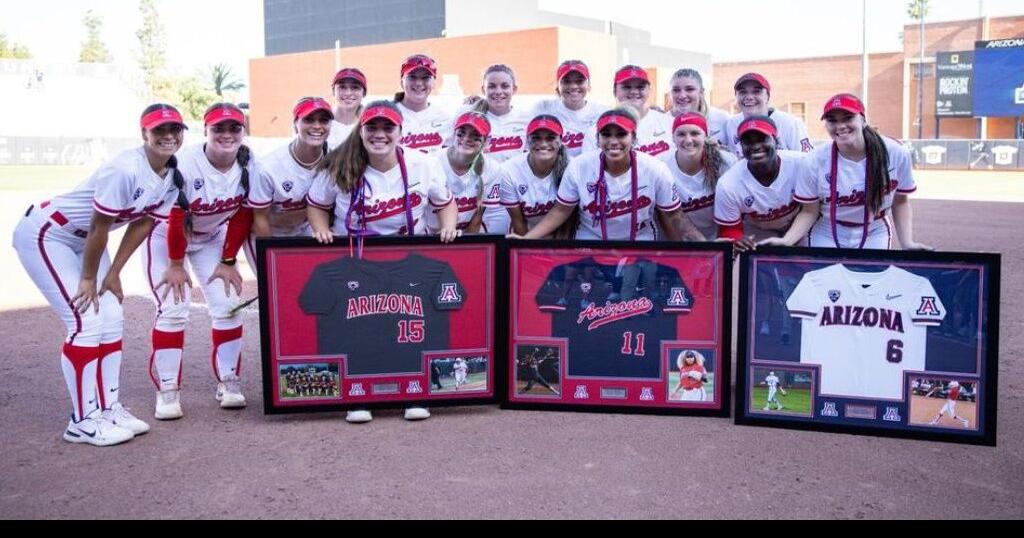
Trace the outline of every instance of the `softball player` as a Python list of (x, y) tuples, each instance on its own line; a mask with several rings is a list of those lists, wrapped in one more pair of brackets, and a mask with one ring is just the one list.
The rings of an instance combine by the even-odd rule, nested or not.
[(809, 245), (813, 247), (887, 250), (892, 248), (893, 226), (901, 245), (908, 250), (933, 250), (930, 246), (915, 242), (913, 238), (912, 211), (908, 196), (916, 190), (911, 155), (899, 142), (880, 135), (866, 123), (864, 104), (852, 94), (839, 94), (826, 103), (822, 117), (833, 143), (816, 149), (808, 158), (807, 172), (796, 185), (795, 198), (804, 206), (786, 236), (780, 239), (769, 240), (764, 244), (792, 246), (809, 235)]
[(681, 391), (683, 391), (681, 400), (695, 402), (705, 401), (707, 396), (704, 386), (707, 376), (704, 357), (693, 350), (688, 350), (679, 354), (677, 358), (677, 366), (679, 370), (679, 380), (672, 394), (673, 399)]
[[(347, 143), (332, 151), (318, 168), (328, 173), (316, 177), (307, 195), (307, 217), (316, 239), (323, 244), (332, 244), (335, 236), (364, 237), (371, 234), (384, 235), (406, 235), (423, 234), (426, 230), (427, 205), (441, 209), (437, 214), (439, 234), (442, 242), (453, 242), (462, 232), (457, 229), (458, 211), (446, 183), (445, 175), (435, 158), (401, 148), (403, 117), (397, 105), (387, 101), (369, 103), (360, 120), (360, 128)], [(346, 420), (353, 423), (369, 422), (373, 417), (367, 409), (348, 412)], [(419, 420), (429, 418), (430, 414), (426, 408), (410, 407), (405, 410), (406, 420)], [(329, 224), (333, 210), (334, 225)]]
[(677, 71), (671, 80), (671, 92), (673, 105), (672, 115), (676, 117), (686, 113), (698, 113), (707, 118), (708, 128), (708, 136), (716, 140), (724, 147), (727, 143), (725, 131), (730, 115), (723, 110), (708, 106), (702, 75), (695, 69), (684, 68)]
[[(948, 390), (946, 403), (934, 419), (928, 425), (937, 425), (944, 414), (956, 420), (960, 421), (964, 428), (969, 428), (969, 420), (958, 416), (956, 413), (956, 404), (960, 394), (961, 388), (959, 382), (954, 380), (949, 383), (947, 387)], [(929, 397), (939, 390), (940, 387), (936, 386), (925, 397)]]
[(758, 241), (772, 237), (782, 237), (788, 230), (799, 209), (793, 195), (797, 181), (805, 172), (805, 156), (797, 152), (782, 151), (778, 149), (777, 128), (773, 120), (765, 116), (754, 116), (745, 120), (739, 127), (740, 142), (745, 160), (728, 170), (718, 183), (715, 196), (714, 220), (719, 226), (719, 238), (732, 240), (737, 251), (741, 252), (755, 248)]
[[(165, 217), (178, 194), (175, 185), (182, 182), (174, 155), (182, 143), (185, 126), (179, 111), (168, 105), (158, 104), (147, 107), (139, 120), (144, 145), (119, 155), (104, 165), (72, 191), (29, 208), (14, 230), (13, 245), (24, 268), (65, 325), (68, 333), (61, 351), (60, 364), (72, 402), (72, 415), (62, 437), (68, 442), (107, 446), (122, 443), (147, 432), (150, 426), (130, 414), (119, 401), (119, 383), (122, 360), (123, 313), (120, 301), (124, 299), (119, 274), (124, 265), (152, 229), (155, 217)], [(130, 225), (112, 263), (106, 250), (109, 231)]]
[(440, 150), (452, 135), (452, 118), (449, 112), (428, 101), (435, 86), (438, 67), (433, 59), (426, 55), (418, 54), (406, 59), (401, 68), (401, 81), (402, 91), (395, 95), (395, 101), (404, 120), (403, 136), (400, 142), (402, 147), (426, 153), (432, 153)]
[[(146, 241), (143, 263), (156, 307), (156, 320), (152, 335), (153, 351), (150, 360), (150, 375), (158, 390), (154, 416), (159, 420), (171, 420), (183, 417), (180, 394), (184, 333), (189, 317), (191, 302), (189, 267), (201, 285), (212, 320), (212, 341), (211, 364), (218, 383), (216, 397), (223, 409), (237, 409), (247, 405), (240, 384), (241, 365), (242, 316), (233, 310), (241, 304), (241, 277), (236, 266), (237, 253), (251, 233), (252, 211), (246, 206), (251, 182), (260, 177), (261, 169), (243, 142), (245, 117), (238, 107), (225, 103), (218, 103), (208, 108), (204, 115), (206, 142), (183, 150), (178, 163), (185, 182), (181, 190), (183, 210), (172, 211), (170, 217), (157, 224)], [(173, 301), (168, 300), (168, 290), (160, 292), (159, 279), (166, 271), (167, 281), (175, 291)]]
[(703, 116), (697, 113), (684, 113), (674, 119), (672, 129), (676, 151), (664, 154), (661, 158), (673, 175), (676, 191), (681, 200), (683, 210), (704, 237), (710, 239), (717, 236), (717, 227), (714, 221), (715, 190), (719, 179), (737, 161), (731, 153), (720, 150), (709, 136), (707, 122)]
[(704, 239), (681, 210), (681, 203), (675, 191), (670, 173), (662, 161), (633, 150), (637, 127), (637, 119), (629, 109), (613, 109), (599, 117), (597, 127), (601, 151), (582, 154), (568, 165), (557, 194), (558, 202), (543, 219), (522, 238), (539, 239), (550, 235), (570, 218), (575, 207), (579, 209), (580, 220), (576, 233), (576, 239), (589, 240), (655, 240), (654, 218), (658, 217), (670, 240), (689, 239), (699, 241)]
[(455, 382), (455, 389), (458, 390), (462, 385), (466, 384), (466, 379), (468, 370), (468, 366), (466, 362), (463, 358), (459, 357), (455, 361), (453, 366)]
[(593, 102), (588, 102), (587, 97), (591, 89), (589, 68), (580, 60), (569, 60), (562, 63), (557, 69), (558, 91), (558, 99), (545, 100), (537, 103), (528, 115), (532, 118), (542, 115), (552, 115), (559, 119), (564, 129), (563, 143), (570, 157), (574, 157), (597, 148), (596, 133), (595, 127), (598, 119), (608, 108)]
[(349, 67), (339, 70), (334, 77), (332, 84), (332, 92), (337, 104), (334, 109), (328, 141), (329, 148), (333, 149), (345, 141), (357, 125), (362, 109), (362, 101), (366, 97), (368, 89), (367, 79), (361, 70)]
[(765, 412), (770, 410), (773, 403), (775, 406), (775, 410), (782, 410), (785, 408), (777, 398), (777, 392), (781, 391), (784, 396), (787, 393), (779, 386), (780, 380), (772, 370), (763, 382), (768, 386), (768, 393), (766, 403), (763, 409)]
[[(489, 186), (497, 185), (498, 165), (484, 153), (491, 134), (491, 125), (485, 116), (477, 112), (468, 112), (463, 114), (456, 120), (454, 145), (436, 154), (437, 160), (446, 177), (446, 183), (455, 198), (458, 214), (458, 229), (471, 233), (479, 233), (483, 227), (487, 231), (483, 221), (485, 209), (481, 199)], [(427, 233), (433, 234), (441, 230), (438, 215), (444, 208), (432, 208), (426, 213)], [(499, 232), (504, 234), (508, 228)]]
[(726, 125), (726, 146), (738, 156), (742, 158), (742, 148), (740, 144), (739, 125), (752, 116), (769, 116), (776, 125), (779, 149), (806, 153), (813, 150), (805, 124), (793, 116), (769, 107), (771, 88), (766, 78), (756, 73), (749, 73), (740, 77), (734, 85), (736, 101), (741, 113), (731, 117)]
[(658, 156), (670, 152), (673, 147), (672, 117), (660, 111), (652, 110), (649, 103), (651, 90), (651, 85), (647, 71), (638, 66), (628, 65), (621, 68), (615, 75), (614, 94), (620, 106), (630, 106), (638, 112), (639, 121), (637, 127), (635, 146), (636, 151), (653, 156)]
[[(527, 128), (530, 152), (506, 162), (499, 172), (500, 200), (510, 217), (512, 232), (522, 236), (539, 223), (557, 203), (557, 192), (569, 161), (568, 153), (562, 143), (563, 127), (555, 116), (543, 115), (532, 120)], [(575, 219), (570, 218), (572, 230), (568, 232), (575, 234)]]

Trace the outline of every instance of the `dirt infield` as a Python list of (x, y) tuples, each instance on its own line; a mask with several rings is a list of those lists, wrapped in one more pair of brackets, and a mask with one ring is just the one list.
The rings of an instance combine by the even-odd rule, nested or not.
[[(945, 398), (915, 396), (911, 398), (909, 423), (917, 425), (928, 425), (944, 407), (947, 401)], [(977, 420), (978, 412), (976, 403), (959, 401), (955, 407), (956, 415), (969, 421), (969, 428), (974, 429), (978, 428)], [(960, 423), (946, 414), (940, 419), (938, 426), (949, 428), (961, 427)]]
[[(730, 419), (662, 417), (501, 411), (493, 407), (438, 410), (428, 422), (406, 423), (397, 412), (381, 412), (370, 425), (350, 426), (337, 414), (267, 418), (261, 412), (257, 317), (248, 311), (244, 347), (246, 410), (226, 413), (216, 406), (209, 362), (209, 319), (197, 308), (188, 329), (183, 400), (185, 419), (167, 424), (149, 420), (153, 431), (121, 447), (100, 449), (61, 442), (68, 404), (56, 357), (63, 329), (47, 307), (0, 311), (5, 358), (0, 365), (0, 420), (4, 457), (0, 459), (0, 517), (7, 518), (639, 518), (1024, 518), (1024, 423), (1020, 419), (1024, 402), (1024, 320), (1014, 313), (1024, 310), (1024, 260), (1018, 231), (1024, 223), (1024, 204), (921, 201), (915, 204), (918, 239), (951, 251), (1004, 251), (1003, 272), (998, 449), (734, 426)], [(152, 306), (142, 298), (127, 300), (123, 400), (143, 418), (151, 417), (153, 390), (145, 374)], [(949, 502), (950, 476), (956, 476), (956, 502)], [(701, 472), (680, 472), (680, 461), (695, 465)], [(12, 292), (28, 297), (36, 292), (22, 289)]]

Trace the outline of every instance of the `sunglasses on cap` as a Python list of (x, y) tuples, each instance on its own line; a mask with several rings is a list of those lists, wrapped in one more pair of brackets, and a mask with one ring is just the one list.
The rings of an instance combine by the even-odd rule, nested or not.
[(430, 57), (422, 55), (415, 55), (406, 59), (402, 67), (402, 76), (406, 76), (418, 69), (426, 69), (432, 76), (436, 76), (437, 70), (436, 62)]

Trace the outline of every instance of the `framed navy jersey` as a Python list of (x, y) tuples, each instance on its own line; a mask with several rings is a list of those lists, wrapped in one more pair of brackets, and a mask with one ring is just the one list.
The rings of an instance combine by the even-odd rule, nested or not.
[(737, 413), (737, 423), (828, 430), (984, 444), (995, 444), (999, 284), (1000, 259), (998, 255), (809, 249), (760, 249), (744, 258), (741, 277)]
[[(346, 242), (324, 247), (308, 239), (265, 239), (257, 241), (264, 379), (264, 407), (267, 414), (424, 405), (434, 406), (496, 403), (503, 383), (497, 364), (504, 363), (504, 328), (498, 325), (497, 312), (504, 310), (504, 283), (502, 239), (497, 237), (468, 237), (444, 246), (435, 238), (367, 238), (360, 256)], [(299, 375), (308, 371), (318, 372), (309, 383)]]
[(545, 409), (677, 414), (728, 415), (729, 392), (730, 279), (731, 253), (728, 245), (704, 244), (554, 242), (511, 242), (509, 253), (510, 266), (509, 361), (505, 408)]

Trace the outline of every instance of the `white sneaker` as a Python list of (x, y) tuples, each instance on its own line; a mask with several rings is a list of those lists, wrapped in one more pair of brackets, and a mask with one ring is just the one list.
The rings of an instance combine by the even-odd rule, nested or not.
[(431, 414), (427, 408), (419, 407), (409, 407), (405, 409), (404, 419), (406, 420), (413, 421), (422, 420), (430, 418)]
[(228, 409), (238, 409), (246, 407), (246, 400), (240, 389), (240, 381), (237, 377), (231, 376), (227, 376), (218, 385), (216, 394), (216, 398), (220, 403), (221, 408)]
[(174, 389), (157, 392), (156, 405), (154, 416), (157, 420), (173, 420), (182, 418), (183, 414), (180, 399), (180, 390)]
[(371, 421), (373, 417), (370, 411), (366, 410), (354, 410), (347, 412), (345, 420), (350, 423), (356, 424), (367, 423)]
[(963, 425), (964, 428), (969, 428), (969, 421), (965, 419), (962, 419), (961, 421)]
[(770, 411), (770, 407), (768, 406), (766, 406), (762, 409), (765, 411)]
[(136, 436), (144, 434), (150, 430), (150, 426), (145, 422), (135, 417), (119, 402), (115, 402), (109, 410), (103, 411), (102, 415), (109, 421), (116, 425), (129, 430)]
[(97, 409), (87, 417), (76, 423), (72, 417), (63, 435), (65, 441), (78, 444), (87, 443), (96, 446), (110, 446), (126, 442), (132, 439), (134, 435), (131, 430), (116, 425), (105, 418)]

